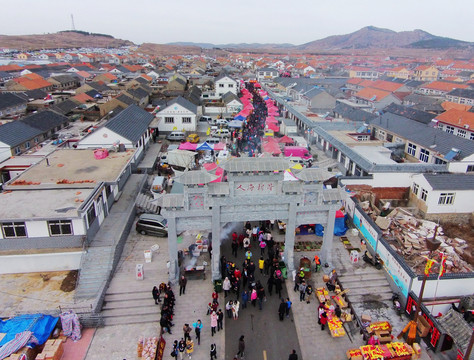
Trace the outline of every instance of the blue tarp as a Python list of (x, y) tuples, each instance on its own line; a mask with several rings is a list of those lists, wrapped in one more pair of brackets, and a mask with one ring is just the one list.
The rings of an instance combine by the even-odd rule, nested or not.
[[(347, 214), (343, 217), (337, 217), (335, 220), (334, 231), (334, 235), (337, 236), (341, 236), (345, 235), (345, 234), (348, 229), (346, 226), (345, 221)], [(316, 224), (315, 229), (315, 234), (318, 236), (323, 236), (324, 232), (324, 227), (320, 224)]]
[(234, 117), (234, 120), (244, 120), (247, 118), (241, 115), (237, 115), (239, 116)]
[(31, 331), (38, 341), (40, 345), (46, 342), (56, 325), (59, 318), (48, 315), (40, 314), (30, 314), (26, 315), (22, 315), (5, 321), (0, 321), (0, 333), (6, 333), (5, 337), (0, 342), (0, 346), (2, 346), (6, 343), (15, 338), (15, 334), (25, 331)]
[(213, 150), (213, 147), (206, 142), (205, 142), (201, 144), (197, 147), (196, 151), (197, 150), (199, 151), (202, 150)]

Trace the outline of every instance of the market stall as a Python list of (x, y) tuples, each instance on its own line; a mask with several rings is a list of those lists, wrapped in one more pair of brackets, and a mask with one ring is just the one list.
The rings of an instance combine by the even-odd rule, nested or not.
[(379, 360), (377, 359), (386, 360), (399, 360), (418, 359), (421, 350), (418, 344), (414, 344), (413, 347), (405, 343), (399, 342), (394, 342), (383, 345), (365, 345), (360, 347), (360, 348), (348, 350), (346, 353), (348, 360)]

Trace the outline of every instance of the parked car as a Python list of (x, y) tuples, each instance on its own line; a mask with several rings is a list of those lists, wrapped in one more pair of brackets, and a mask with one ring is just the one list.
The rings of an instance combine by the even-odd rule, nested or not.
[(172, 141), (184, 141), (186, 137), (185, 133), (183, 132), (178, 131), (174, 131), (167, 135), (166, 139)]
[(199, 134), (194, 133), (193, 134), (189, 134), (186, 139), (186, 141), (187, 141), (191, 143), (198, 143), (200, 139), (201, 138), (197, 135)]
[(220, 139), (215, 137), (211, 137), (209, 138), (208, 138), (204, 141), (207, 142), (209, 144), (216, 144), (220, 142)]
[(209, 116), (202, 116), (199, 120), (199, 122), (205, 122), (210, 123), (212, 120), (213, 119)]
[(230, 137), (230, 131), (227, 129), (217, 129), (212, 135), (216, 137), (224, 138), (226, 137)]
[(167, 221), (162, 215), (152, 214), (145, 213), (145, 214), (140, 215), (138, 220), (136, 224), (136, 231), (144, 235), (148, 235), (161, 236), (166, 237), (168, 234)]

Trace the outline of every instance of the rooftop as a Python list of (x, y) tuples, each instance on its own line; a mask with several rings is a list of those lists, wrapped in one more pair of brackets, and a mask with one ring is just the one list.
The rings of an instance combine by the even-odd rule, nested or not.
[(94, 150), (61, 149), (54, 152), (47, 157), (18, 176), (8, 183), (5, 188), (9, 190), (17, 190), (27, 188), (63, 188), (67, 187), (82, 188), (94, 188), (98, 182), (115, 182), (120, 176), (134, 154), (134, 150), (128, 150), (124, 152), (110, 153), (107, 158), (99, 160), (95, 159), (94, 154)]

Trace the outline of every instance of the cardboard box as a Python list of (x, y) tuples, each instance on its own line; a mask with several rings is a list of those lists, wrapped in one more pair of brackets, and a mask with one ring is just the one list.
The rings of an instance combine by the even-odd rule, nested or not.
[(325, 283), (329, 281), (329, 279), (330, 279), (328, 275), (324, 275), (323, 278), (323, 280)]
[(371, 322), (371, 316), (366, 314), (362, 314), (361, 319), (362, 322)]
[(44, 353), (40, 353), (36, 356), (35, 360), (45, 360), (46, 358), (45, 359), (45, 355)]

